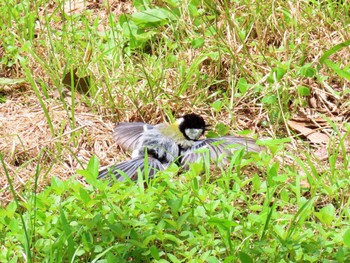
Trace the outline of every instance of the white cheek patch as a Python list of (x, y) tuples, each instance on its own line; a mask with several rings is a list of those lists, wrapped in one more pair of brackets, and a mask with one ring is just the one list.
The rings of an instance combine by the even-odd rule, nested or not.
[(185, 129), (185, 133), (189, 139), (190, 138), (192, 140), (196, 140), (200, 137), (203, 132), (203, 130), (201, 129)]

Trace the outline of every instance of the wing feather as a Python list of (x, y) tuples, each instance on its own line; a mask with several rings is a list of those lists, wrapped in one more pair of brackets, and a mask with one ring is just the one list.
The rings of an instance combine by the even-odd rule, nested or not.
[(228, 156), (233, 155), (234, 151), (244, 147), (247, 152), (260, 152), (264, 148), (258, 145), (254, 139), (232, 136), (224, 136), (222, 137), (214, 138), (210, 138), (198, 141), (190, 148), (182, 152), (181, 163), (185, 168), (188, 167), (189, 163), (193, 163), (205, 157), (206, 153), (205, 148), (209, 153), (209, 157), (211, 161), (215, 161), (222, 157), (226, 160)]
[[(145, 172), (145, 159), (142, 157), (136, 158), (131, 160), (122, 162), (105, 169), (99, 172), (98, 179), (105, 179), (108, 175), (112, 174), (116, 177), (118, 181), (124, 181), (126, 176), (133, 180), (137, 180), (137, 172), (139, 168), (142, 174)], [(156, 173), (161, 170), (164, 170), (164, 166), (157, 159), (153, 158), (148, 158), (148, 177), (153, 178)]]
[(120, 147), (127, 151), (132, 151), (136, 149), (139, 144), (141, 140), (143, 132), (147, 129), (153, 129), (154, 127), (152, 125), (140, 122), (134, 122), (132, 123), (120, 123), (115, 127), (113, 135), (116, 142)]

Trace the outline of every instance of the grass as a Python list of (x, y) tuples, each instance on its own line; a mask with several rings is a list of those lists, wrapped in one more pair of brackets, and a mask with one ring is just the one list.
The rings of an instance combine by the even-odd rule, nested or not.
[[(0, 262), (300, 262), (350, 262), (349, 136), (350, 84), (349, 27), (350, 21), (348, 1), (216, 1), (98, 1), (21, 1), (5, 0), (0, 3), (0, 121), (1, 181)], [(260, 142), (269, 150), (258, 154), (245, 155), (239, 151), (235, 153), (227, 167), (213, 167), (204, 159), (204, 164), (192, 164), (190, 171), (183, 171), (174, 165), (150, 181), (108, 183), (96, 180), (99, 163), (106, 165), (129, 158), (112, 144), (111, 129), (116, 121), (142, 121), (154, 123), (172, 120), (185, 112), (199, 112), (213, 128), (207, 136), (223, 135), (228, 133), (266, 138)], [(320, 143), (301, 130), (294, 131), (288, 120), (298, 120), (300, 125), (330, 137), (328, 142)]]

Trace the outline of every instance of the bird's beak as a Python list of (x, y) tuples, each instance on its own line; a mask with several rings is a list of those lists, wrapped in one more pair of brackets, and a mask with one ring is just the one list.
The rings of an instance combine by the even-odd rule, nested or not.
[(209, 124), (205, 124), (205, 126), (204, 130), (207, 131), (211, 129), (207, 127), (209, 127), (213, 126)]

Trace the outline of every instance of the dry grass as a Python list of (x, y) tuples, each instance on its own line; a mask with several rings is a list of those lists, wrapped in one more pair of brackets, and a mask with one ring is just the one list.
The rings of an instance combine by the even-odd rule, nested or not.
[[(49, 100), (47, 104), (52, 122), (55, 128), (56, 136), (52, 135), (43, 111), (35, 95), (31, 90), (13, 93), (0, 107), (0, 119), (2, 124), (0, 128), (0, 150), (4, 155), (5, 163), (18, 194), (22, 195), (20, 190), (23, 186), (34, 185), (36, 170), (39, 164), (41, 170), (38, 182), (39, 190), (50, 182), (52, 175), (65, 180), (76, 173), (76, 169), (82, 169), (93, 154), (97, 155), (103, 164), (114, 162), (118, 152), (112, 140), (113, 123), (97, 114), (93, 114), (90, 109), (80, 103), (75, 112), (76, 128), (72, 130), (67, 119), (67, 114), (59, 100)], [(6, 177), (1, 175), (1, 182), (2, 188), (0, 200), (2, 205), (13, 199), (10, 194)], [(42, 159), (37, 159), (40, 154)], [(3, 167), (0, 171), (3, 175)], [(83, 164), (82, 168), (79, 162)]]

